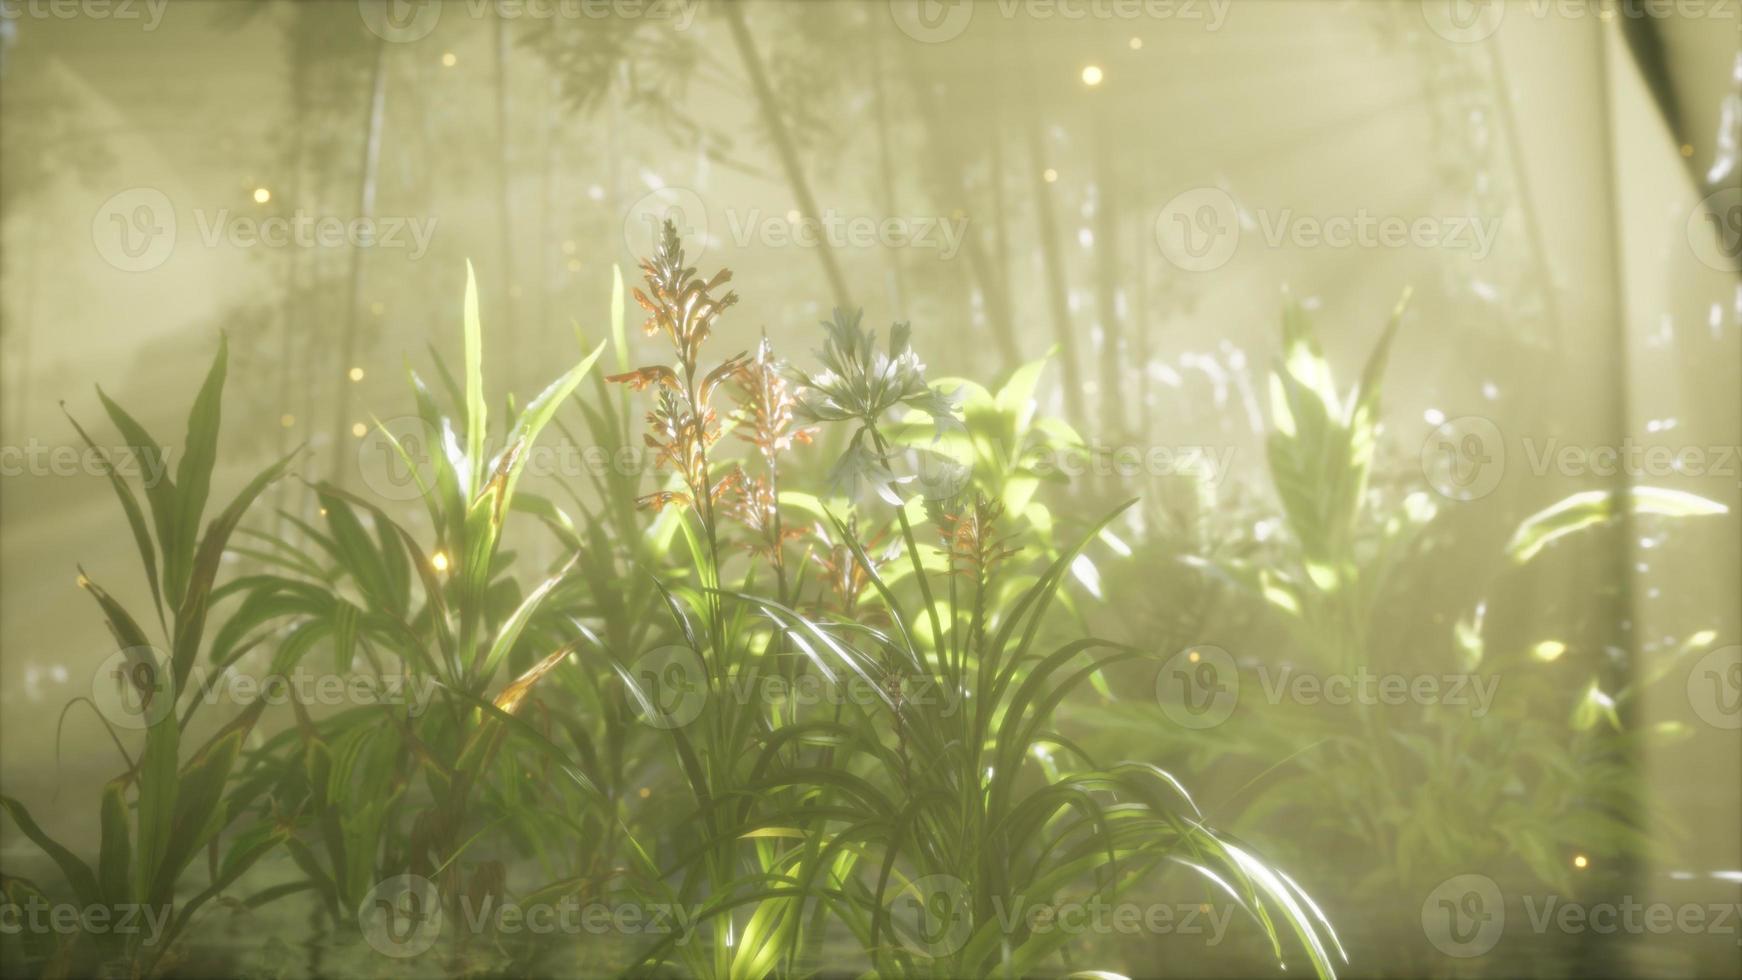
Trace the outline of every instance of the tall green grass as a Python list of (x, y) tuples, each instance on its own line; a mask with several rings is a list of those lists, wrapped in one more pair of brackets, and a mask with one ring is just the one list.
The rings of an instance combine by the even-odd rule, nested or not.
[[(710, 362), (710, 340), (737, 297), (691, 270), (669, 225), (634, 295), (672, 359), (631, 368), (620, 277), (607, 324), (617, 371), (580, 396), (604, 343), (531, 399), (499, 411), (483, 389), (484, 328), (471, 275), (464, 290), (461, 374), (407, 372), (416, 433), (381, 424), (378, 435), (416, 481), (416, 519), (333, 481), (306, 484), (317, 518), (285, 512), (279, 532), (235, 532), (262, 489), (293, 463), (278, 461), (196, 535), (216, 457), (223, 354), (196, 402), (176, 480), (146, 490), (152, 523), (119, 476), (112, 481), (142, 555), (169, 657), (126, 675), (177, 707), (150, 726), (137, 761), (117, 731), (124, 773), (100, 793), (103, 844), (95, 868), (53, 841), (17, 800), (3, 800), (12, 821), (54, 862), (81, 904), (144, 902), (173, 908), (172, 928), (154, 944), (32, 937), (17, 961), (32, 971), (173, 974), (225, 955), (202, 944), (204, 926), (278, 902), (313, 908), (321, 943), (366, 953), (380, 921), (434, 898), (446, 923), (463, 924), (480, 903), (586, 901), (684, 908), (687, 928), (677, 935), (531, 935), (448, 925), (420, 958), (369, 966), (458, 973), (618, 972), (745, 978), (843, 973), (937, 977), (1062, 975), (1112, 953), (1005, 911), (1067, 894), (1115, 901), (1168, 873), (1241, 910), (1278, 959), (1330, 977), (1345, 956), (1323, 914), (1294, 880), (1203, 817), (1180, 778), (1141, 758), (1096, 759), (1053, 724), (1058, 708), (1108, 669), (1152, 653), (1085, 634), (1062, 609), (1075, 563), (1118, 510), (1063, 538), (1033, 506), (1035, 475), (1016, 463), (1022, 446), (1075, 435), (1031, 426), (1035, 365), (992, 394), (929, 381), (904, 324), (882, 344), (845, 310), (826, 323), (819, 366), (795, 372), (768, 345)], [(180, 744), (216, 677), (194, 663), (285, 677), (303, 669), (424, 694), (326, 710), (252, 702), (192, 752)], [(533, 445), (551, 432), (611, 455), (644, 444), (659, 465), (652, 488), (635, 466), (522, 487)], [(938, 481), (915, 469), (920, 427), (983, 452), (965, 480)], [(122, 649), (147, 652), (154, 643), (113, 597), (87, 582)], [(159, 451), (124, 411), (104, 399), (111, 418), (136, 450)], [(216, 581), (226, 551), (246, 559), (242, 574)], [(844, 447), (819, 465), (810, 442)], [(1098, 976), (1146, 967), (1105, 961)], [(8, 895), (41, 888), (7, 876)]]

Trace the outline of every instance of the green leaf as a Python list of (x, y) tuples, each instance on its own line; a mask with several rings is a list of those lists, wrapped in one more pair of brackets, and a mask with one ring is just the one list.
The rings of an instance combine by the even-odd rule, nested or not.
[(996, 403), (998, 411), (1016, 418), (1019, 429), (1026, 426), (1028, 417), (1034, 411), (1034, 397), (1040, 378), (1054, 351), (1049, 350), (1047, 356), (1025, 364), (1015, 370), (996, 395)]
[(485, 456), (487, 410), (483, 387), (482, 344), (478, 294), (474, 268), (468, 259), (463, 321), (467, 457), (473, 467), (466, 497), (471, 498), (479, 492), (484, 477), (482, 462)]
[[(440, 536), (446, 539), (458, 533), (463, 506), (462, 501), (469, 492), (472, 467), (464, 457), (450, 419), (442, 413), (434, 395), (415, 372), (408, 368), (407, 372), (417, 406), (418, 413), (425, 426), (424, 437), (427, 443), (423, 454), (434, 470), (433, 495), (425, 497), (426, 506)], [(411, 472), (418, 472), (414, 465)]]
[(358, 588), (371, 604), (391, 609), (394, 593), (383, 556), (376, 548), (376, 542), (346, 500), (324, 490), (317, 492), (342, 569), (351, 576)]
[(547, 497), (530, 493), (520, 492), (510, 503), (510, 508), (515, 511), (529, 514), (539, 518), (566, 549), (579, 551), (583, 546), (578, 529), (568, 514)]
[(101, 843), (98, 867), (98, 880), (103, 902), (113, 905), (127, 903), (133, 900), (131, 877), (132, 852), (128, 824), (128, 809), (126, 801), (126, 783), (124, 779), (116, 779), (105, 785), (101, 805)]
[(335, 598), (332, 612), (333, 624), (333, 641), (335, 660), (335, 670), (341, 674), (348, 673), (352, 668), (356, 645), (358, 620), (360, 612), (357, 607), (341, 598)]
[[(1504, 549), (1515, 564), (1527, 563), (1550, 544), (1583, 529), (1608, 522), (1617, 516), (1617, 491), (1593, 490), (1573, 494), (1538, 512), (1522, 522)], [(1650, 515), (1681, 518), (1719, 515), (1729, 512), (1725, 505), (1691, 493), (1641, 485), (1627, 490), (1633, 516)]]
[(101, 895), (96, 878), (86, 864), (41, 830), (22, 803), (12, 797), (0, 795), (0, 805), (29, 840), (50, 857), (57, 865), (80, 901), (88, 905), (101, 904)]
[[(8, 963), (20, 952), (27, 962), (46, 964), (62, 964), (64, 955), (62, 937), (52, 930), (34, 930), (20, 929), (18, 935), (8, 935)], [(0, 901), (13, 908), (24, 908), (35, 902), (46, 908), (53, 903), (31, 880), (11, 875), (0, 875)], [(53, 972), (45, 968), (40, 975), (47, 976)]]
[(174, 808), (174, 823), (152, 893), (154, 901), (168, 902), (173, 896), (175, 882), (188, 863), (225, 822), (224, 790), (246, 732), (240, 729), (224, 734), (201, 751), (181, 773)]
[(466, 514), (462, 542), (464, 551), (453, 556), (457, 561), (455, 572), (459, 580), (459, 594), (457, 604), (460, 617), (459, 647), (461, 660), (468, 669), (476, 667), (477, 650), (484, 624), (485, 601), (500, 523), (496, 504), (501, 490), (500, 485), (492, 482), (471, 504)]
[(229, 538), (252, 503), (266, 487), (281, 477), (290, 464), (301, 451), (300, 446), (260, 472), (208, 526), (187, 579), (187, 591), (176, 613), (176, 629), (172, 654), (175, 691), (182, 690), (196, 658), (201, 640), (212, 587)]
[[(251, 827), (239, 835), (224, 858), (215, 879), (208, 887), (186, 903), (162, 943), (163, 948), (169, 948), (180, 932), (204, 904), (228, 888), (261, 858), (291, 837), (289, 828), (273, 822), (262, 822)], [(304, 883), (291, 883), (280, 888), (302, 887)], [(260, 896), (256, 896), (249, 901), (249, 907), (254, 907)]]
[(503, 487), (501, 499), (497, 502), (499, 509), (510, 504), (519, 478), (529, 457), (529, 450), (562, 403), (578, 386), (603, 352), (605, 345), (602, 341), (582, 360), (533, 399), (515, 421), (507, 447), (498, 459), (492, 481), (500, 480)]
[(557, 573), (547, 579), (531, 592), (499, 629), (478, 676), (487, 681), (511, 650), (532, 617), (548, 596), (568, 575), (577, 566), (582, 554), (577, 551)]
[(169, 713), (152, 725), (148, 731), (146, 748), (138, 769), (137, 864), (134, 882), (136, 902), (150, 902), (154, 896), (147, 890), (153, 885), (168, 853), (174, 825), (179, 778), (178, 766), (179, 730), (174, 713)]
[(618, 373), (627, 373), (630, 369), (625, 312), (626, 306), (625, 287), (621, 267), (613, 263), (613, 278), (610, 305), (610, 319), (611, 339), (615, 352)]
[[(168, 603), (172, 608), (180, 605), (181, 594), (176, 583), (182, 580), (171, 567), (171, 556), (177, 536), (176, 488), (169, 475), (164, 450), (121, 406), (113, 401), (98, 386), (97, 394), (111, 420), (135, 455), (141, 469), (145, 492), (157, 534), (158, 547), (162, 556), (162, 574)], [(150, 474), (158, 474), (154, 480)]]
[(91, 594), (103, 613), (117, 642), (126, 650), (151, 646), (143, 631), (123, 606), (87, 576), (80, 568), (79, 583), (84, 590)]
[(1290, 298), (1283, 317), (1284, 349), (1269, 377), (1272, 425), (1265, 449), (1274, 484), (1315, 586), (1327, 594), (1342, 588), (1354, 573), (1350, 540), (1362, 507), (1377, 440), (1380, 384), (1390, 347), (1410, 295), (1404, 294), (1368, 359), (1361, 378), (1345, 404), (1337, 394), (1331, 370), (1316, 341), (1312, 324), (1303, 306)]
[[(88, 448), (97, 456), (124, 510), (143, 564), (148, 582), (161, 623), (163, 615), (163, 605), (156, 552), (142, 511), (131, 489), (116, 471), (106, 452), (99, 448), (71, 414), (66, 412), (68, 418)], [(152, 480), (151, 473), (141, 472), (141, 480)], [(67, 411), (62, 403), (63, 414)]]
[(177, 497), (176, 538), (173, 543), (176, 569), (180, 578), (171, 580), (174, 594), (183, 595), (190, 561), (195, 549), (215, 463), (221, 414), (221, 401), (227, 366), (227, 341), (221, 333), (219, 348), (188, 418), (184, 451), (177, 467), (176, 477)]

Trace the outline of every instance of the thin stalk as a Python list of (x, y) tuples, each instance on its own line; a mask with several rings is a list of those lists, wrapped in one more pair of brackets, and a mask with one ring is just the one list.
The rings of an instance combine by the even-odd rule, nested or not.
[[(942, 661), (942, 645), (945, 639), (936, 610), (930, 583), (922, 566), (916, 538), (906, 514), (905, 506), (897, 505), (896, 510), (897, 518), (931, 626), (934, 646), (938, 650), (940, 662)], [(888, 450), (884, 439), (874, 422), (866, 424), (880, 457), (887, 457)]]
[[(967, 193), (958, 181), (953, 187), (944, 183), (941, 175), (963, 173), (965, 167), (949, 135), (956, 126), (942, 116), (930, 78), (910, 52), (907, 62), (908, 73), (921, 120), (927, 131), (926, 143), (932, 162), (931, 172), (935, 179), (933, 196), (941, 210), (949, 199), (966, 199)], [(1002, 372), (1009, 373), (1021, 365), (1020, 347), (1014, 331), (1010, 300), (1004, 283), (996, 273), (974, 222), (969, 220), (964, 233), (962, 246), (979, 289), (993, 341), (999, 350)]]
[(506, 312), (504, 331), (510, 358), (510, 379), (516, 378), (521, 345), (516, 342), (518, 325), (512, 239), (511, 183), (509, 157), (510, 131), (507, 65), (509, 60), (507, 28), (503, 17), (497, 16), (494, 25), (495, 58), (494, 83), (496, 99), (498, 210), (498, 245), (504, 308)]
[[(795, 147), (780, 111), (761, 58), (744, 21), (740, 0), (729, 0), (722, 6), (735, 43), (756, 94), (763, 118), (792, 189), (802, 216), (816, 219), (821, 213), (808, 185)], [(846, 282), (830, 247), (824, 244), (814, 249), (834, 296), (835, 306), (844, 309), (854, 308)]]
[(1058, 232), (1052, 197), (1052, 185), (1045, 180), (1046, 167), (1041, 129), (1036, 109), (1036, 93), (1029, 73), (1023, 73), (1026, 139), (1029, 157), (1037, 229), (1049, 308), (1063, 376), (1063, 391), (1067, 417), (1080, 422), (1086, 418), (1082, 394), (1083, 380), (1071, 318), (1064, 266), (1057, 244)]
[[(385, 39), (377, 39), (358, 190), (357, 218), (365, 223), (373, 218), (385, 104), (387, 46)], [(339, 372), (348, 371), (355, 353), (360, 308), (363, 302), (366, 248), (353, 247), (351, 257), (351, 288), (344, 329), (341, 335)], [(350, 381), (346, 379), (338, 383), (330, 471), (333, 484), (343, 489), (347, 469), (342, 463), (350, 444)]]
[(1117, 299), (1119, 267), (1118, 258), (1115, 147), (1108, 118), (1107, 91), (1091, 91), (1090, 96), (1096, 180), (1095, 233), (1098, 306), (1101, 324), (1100, 351), (1100, 377), (1102, 409), (1102, 438), (1114, 443), (1123, 438), (1124, 418), (1122, 398), (1122, 334)]
[[(878, 153), (878, 173), (884, 213), (891, 216), (898, 214), (892, 157), (887, 94), (884, 78), (882, 43), (882, 32), (874, 30), (870, 32), (871, 79), (876, 126)], [(884, 252), (889, 264), (891, 307), (897, 320), (906, 320), (906, 290), (902, 259), (903, 249), (885, 247)]]

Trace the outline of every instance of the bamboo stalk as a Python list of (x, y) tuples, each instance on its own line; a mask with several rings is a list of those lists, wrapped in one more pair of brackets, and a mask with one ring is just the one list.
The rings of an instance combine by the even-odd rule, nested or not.
[[(722, 6), (736, 45), (752, 84), (765, 122), (802, 215), (813, 219), (820, 217), (820, 211), (805, 178), (803, 169), (768, 80), (761, 57), (743, 19), (740, 0), (728, 0)], [(835, 305), (843, 309), (853, 309), (849, 289), (827, 242), (820, 242), (815, 250), (834, 297)]]
[[(387, 48), (385, 40), (378, 39), (375, 44), (375, 58), (358, 188), (357, 219), (367, 223), (374, 215), (382, 127), (384, 120)], [(356, 350), (359, 313), (363, 300), (366, 266), (365, 261), (366, 248), (356, 245), (351, 252), (351, 287), (344, 328), (341, 337), (338, 369), (341, 374), (349, 369)], [(345, 484), (346, 468), (342, 465), (348, 445), (351, 381), (342, 378), (338, 383), (331, 458), (329, 469), (331, 482), (342, 488)]]

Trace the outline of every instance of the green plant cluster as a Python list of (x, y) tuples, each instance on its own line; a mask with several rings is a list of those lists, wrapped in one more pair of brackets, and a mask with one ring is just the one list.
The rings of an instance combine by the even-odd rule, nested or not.
[[(1683, 491), (1640, 485), (1579, 491), (1528, 516), (1498, 547), (1466, 536), (1428, 489), (1413, 458), (1413, 478), (1374, 481), (1381, 445), (1381, 387), (1390, 348), (1408, 305), (1407, 293), (1374, 344), (1355, 386), (1340, 391), (1305, 308), (1290, 300), (1282, 320), (1282, 348), (1269, 373), (1270, 415), (1266, 446), (1274, 503), (1251, 503), (1211, 517), (1215, 547), (1177, 546), (1166, 593), (1176, 601), (1197, 593), (1211, 612), (1172, 626), (1190, 644), (1226, 642), (1234, 648), (1218, 682), (1246, 693), (1225, 719), (1201, 728), (1171, 724), (1157, 705), (1128, 700), (1100, 712), (1100, 739), (1117, 742), (1166, 727), (1192, 748), (1177, 756), (1198, 772), (1238, 766), (1241, 782), (1219, 788), (1210, 810), (1219, 822), (1244, 829), (1285, 826), (1291, 831), (1278, 845), (1334, 909), (1369, 909), (1375, 934), (1413, 934), (1422, 901), (1438, 883), (1467, 872), (1494, 875), (1516, 889), (1587, 895), (1612, 884), (1616, 870), (1672, 847), (1673, 814), (1653, 813), (1633, 768), (1641, 747), (1691, 735), (1681, 722), (1640, 723), (1634, 710), (1644, 694), (1716, 644), (1717, 633), (1702, 629), (1634, 663), (1619, 656), (1627, 641), (1609, 625), (1550, 615), (1531, 601), (1526, 576), (1552, 556), (1588, 563), (1604, 543), (1591, 537), (1622, 522), (1678, 522), (1725, 513), (1723, 505)], [(1343, 704), (1264, 695), (1287, 671), (1319, 678), (1383, 674), (1468, 681), (1460, 697), (1391, 703), (1360, 697)], [(1395, 956), (1405, 969), (1430, 970), (1445, 964), (1423, 950)], [(1490, 702), (1474, 707), (1476, 685), (1485, 685)], [(1249, 529), (1258, 521), (1275, 529), (1260, 540)], [(1331, 855), (1335, 869), (1313, 864), (1313, 855)], [(1235, 623), (1242, 642), (1223, 641)]]
[[(134, 903), (165, 910), (168, 930), (146, 939), (89, 934), (26, 937), (6, 962), (48, 975), (103, 970), (141, 977), (223, 969), (204, 937), (224, 920), (298, 902), (353, 960), (327, 962), (328, 971), (527, 975), (539, 971), (752, 978), (833, 973), (942, 977), (1068, 974), (1101, 951), (1004, 910), (1064, 895), (1112, 902), (1171, 874), (1203, 898), (1235, 906), (1279, 963), (1328, 977), (1345, 957), (1324, 915), (1292, 878), (1203, 816), (1179, 779), (1146, 760), (1102, 760), (1061, 731), (1054, 717), (1096, 677), (1158, 653), (1095, 637), (1055, 615), (1089, 547), (1120, 509), (1065, 536), (1034, 499), (1036, 476), (1017, 463), (1033, 440), (1072, 441), (1068, 428), (1033, 424), (1034, 365), (997, 392), (929, 381), (903, 324), (880, 346), (855, 313), (836, 312), (814, 371), (790, 370), (768, 345), (709, 363), (730, 274), (698, 278), (669, 224), (633, 295), (671, 359), (632, 368), (618, 276), (609, 323), (617, 373), (593, 374), (603, 342), (532, 400), (498, 411), (485, 393), (478, 289), (467, 275), (462, 372), (408, 373), (418, 433), (380, 432), (416, 482), (422, 513), (399, 514), (329, 481), (306, 485), (319, 519), (258, 513), (259, 493), (294, 467), (294, 455), (271, 465), (200, 531), (214, 465), (226, 361), (222, 347), (195, 405), (176, 478), (145, 489), (145, 507), (119, 474), (111, 477), (145, 568), (163, 641), (93, 581), (83, 580), (129, 662), (117, 681), (150, 721), (137, 759), (116, 731), (124, 771), (100, 793), (101, 846), (93, 862), (58, 844), (15, 798), (2, 800), (11, 821), (57, 865), (64, 881), (45, 890), (88, 906)], [(428, 695), (327, 709), (256, 702), (222, 720), (199, 710), (226, 669), (282, 678), (307, 669)], [(575, 902), (681, 910), (682, 930), (533, 933), (477, 924), (477, 908)], [(650, 450), (663, 476), (650, 493), (642, 474), (618, 469), (523, 487), (527, 461), (546, 430), (607, 451)], [(163, 455), (153, 438), (107, 397), (103, 406), (134, 452)], [(972, 478), (925, 481), (919, 454), (956, 452)], [(824, 445), (837, 446), (827, 482), (796, 483)], [(33, 881), (7, 875), (6, 896), (45, 895)], [(431, 940), (411, 960), (406, 933)]]

